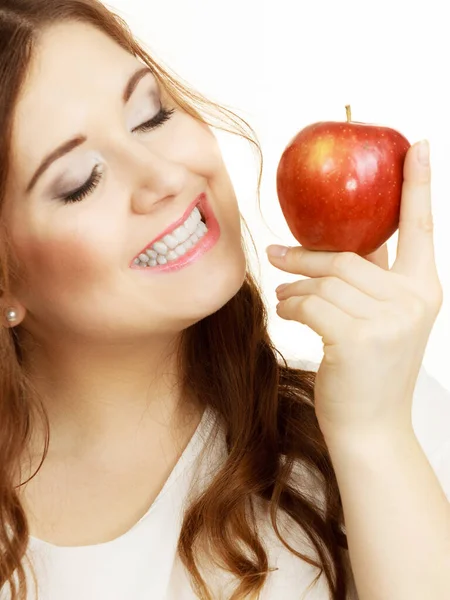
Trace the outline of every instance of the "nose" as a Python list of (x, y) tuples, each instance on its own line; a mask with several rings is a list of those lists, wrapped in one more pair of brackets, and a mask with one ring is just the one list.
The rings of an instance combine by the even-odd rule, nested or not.
[(155, 204), (161, 201), (178, 195), (186, 188), (187, 182), (188, 170), (184, 165), (161, 156), (144, 148), (140, 148), (138, 152), (135, 152), (133, 157), (128, 157), (130, 161), (130, 168), (134, 174), (133, 181), (133, 190), (131, 196), (131, 207), (133, 211), (138, 214), (145, 214), (149, 212)]

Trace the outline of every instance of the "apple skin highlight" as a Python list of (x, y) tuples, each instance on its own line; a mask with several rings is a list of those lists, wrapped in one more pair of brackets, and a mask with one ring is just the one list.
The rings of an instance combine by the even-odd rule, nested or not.
[(319, 122), (307, 126), (294, 137), (283, 152), (277, 171), (277, 193), (282, 212), (293, 236), (306, 249), (338, 252), (351, 251), (363, 256), (372, 253), (390, 238), (398, 228), (399, 222), (404, 161), (410, 145), (409, 141), (396, 130), (381, 126), (350, 121), (344, 122)]

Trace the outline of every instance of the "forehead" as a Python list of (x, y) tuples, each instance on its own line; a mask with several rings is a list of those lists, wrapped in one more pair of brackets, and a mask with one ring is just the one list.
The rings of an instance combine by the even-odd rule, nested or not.
[(87, 130), (94, 124), (89, 121), (96, 118), (105, 110), (105, 106), (121, 106), (124, 83), (140, 62), (102, 32), (89, 25), (77, 23), (66, 23), (54, 26), (43, 33), (35, 52), (22, 93), (15, 109), (12, 146), (15, 164), (22, 168), (25, 161), (34, 165), (41, 159), (43, 154), (77, 132)]

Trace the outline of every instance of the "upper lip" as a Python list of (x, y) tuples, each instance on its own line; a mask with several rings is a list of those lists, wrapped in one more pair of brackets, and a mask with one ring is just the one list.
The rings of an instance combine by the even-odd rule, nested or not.
[[(144, 253), (149, 248), (157, 241), (161, 239), (173, 231), (185, 222), (188, 217), (195, 207), (201, 203), (204, 199), (204, 194), (200, 194), (186, 209), (184, 213), (180, 218), (170, 225), (161, 233), (156, 237), (149, 243), (145, 245), (143, 249), (137, 254), (135, 258), (139, 257), (140, 254)], [(204, 212), (200, 206), (199, 208), (203, 216)]]

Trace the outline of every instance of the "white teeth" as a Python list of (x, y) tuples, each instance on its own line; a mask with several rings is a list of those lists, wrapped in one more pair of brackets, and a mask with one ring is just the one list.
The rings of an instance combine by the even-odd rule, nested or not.
[(156, 242), (136, 259), (134, 263), (139, 266), (144, 267), (152, 267), (166, 264), (181, 257), (191, 248), (208, 232), (208, 228), (202, 220), (201, 213), (196, 206), (183, 225), (174, 230), (172, 233), (165, 236), (160, 240)]
[(177, 255), (175, 251), (171, 250), (171, 252), (170, 250), (166, 256), (167, 260), (170, 261), (176, 260), (176, 259), (180, 257)]
[(190, 236), (191, 234), (188, 230), (183, 224), (182, 226), (181, 226), (174, 230), (173, 235), (177, 239), (179, 244), (181, 243), (181, 244), (185, 242)]
[(202, 223), (198, 225), (198, 226), (195, 233), (200, 240), (207, 232), (208, 230), (205, 225), (205, 227), (204, 229), (201, 227)]
[(191, 215), (185, 223), (184, 226), (187, 231), (188, 231), (189, 235), (192, 235), (194, 232), (196, 228), (198, 223), (197, 223), (192, 215)]
[(152, 248), (156, 250), (160, 254), (165, 254), (156, 244), (164, 243), (168, 249), (173, 250), (182, 243), (184, 243), (195, 231), (199, 223), (201, 223), (201, 214), (198, 208), (196, 206), (183, 225), (174, 230), (171, 234), (166, 235), (163, 239), (153, 244)]
[(196, 227), (201, 220), (202, 219), (201, 214), (198, 208), (196, 206), (188, 219), (188, 225), (192, 228), (192, 232), (195, 231)]
[(155, 252), (162, 255), (166, 255), (168, 251), (168, 247), (165, 243), (161, 242), (156, 242), (153, 244), (153, 248)]
[(162, 241), (168, 248), (173, 249), (179, 244), (179, 241), (173, 235), (169, 234), (162, 239)]

